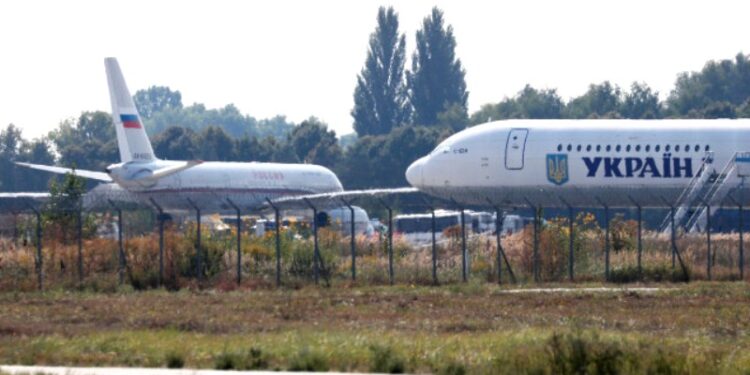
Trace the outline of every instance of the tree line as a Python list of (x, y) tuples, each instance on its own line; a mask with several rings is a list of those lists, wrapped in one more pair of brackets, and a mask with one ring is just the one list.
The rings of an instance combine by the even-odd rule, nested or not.
[[(637, 119), (681, 118), (727, 118), (750, 117), (750, 55), (739, 53), (732, 59), (708, 62), (700, 71), (678, 74), (674, 88), (664, 100), (645, 83), (635, 82), (625, 90), (607, 81), (590, 85), (585, 93), (566, 101), (553, 89), (539, 89), (527, 85), (514, 96), (484, 105), (469, 116), (467, 105), (469, 91), (464, 80), (465, 70), (455, 51), (457, 41), (440, 8), (433, 8), (416, 33), (410, 68), (406, 69), (406, 35), (399, 32), (398, 15), (394, 9), (381, 7), (377, 15), (377, 25), (369, 39), (369, 48), (363, 67), (357, 76), (351, 113), (355, 134), (338, 137), (325, 123), (312, 116), (296, 125), (282, 116), (259, 120), (243, 114), (232, 104), (218, 109), (208, 109), (201, 103), (183, 106), (181, 93), (168, 87), (154, 86), (135, 92), (134, 99), (159, 158), (178, 160), (250, 161), (321, 164), (336, 171), (346, 189), (405, 186), (404, 171), (411, 162), (432, 150), (442, 140), (466, 127), (492, 120), (523, 118), (538, 119), (632, 118)], [(11, 124), (0, 132), (0, 191), (42, 191), (48, 189), (50, 175), (17, 167), (12, 163), (19, 161), (100, 170), (119, 159), (116, 138), (111, 116), (104, 112), (83, 112), (79, 117), (62, 121), (57, 128), (41, 138), (30, 140), (24, 138), (19, 128)]]

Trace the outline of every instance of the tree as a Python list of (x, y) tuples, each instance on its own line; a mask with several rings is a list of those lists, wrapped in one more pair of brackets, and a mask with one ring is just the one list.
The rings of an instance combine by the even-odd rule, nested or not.
[[(259, 141), (257, 137), (246, 135), (236, 141), (236, 148), (235, 146), (238, 161), (248, 161), (267, 162), (272, 160), (274, 149), (268, 147), (268, 143)], [(269, 138), (274, 139), (276, 138), (268, 136)]]
[(736, 108), (730, 103), (725, 101), (720, 102), (713, 102), (709, 104), (701, 111), (703, 113), (698, 117), (709, 119), (732, 119), (737, 118)]
[(145, 90), (138, 90), (133, 98), (139, 114), (145, 119), (151, 119), (155, 113), (162, 112), (168, 109), (182, 109), (181, 93), (178, 91), (172, 91), (169, 87), (163, 86), (152, 86)]
[(649, 86), (644, 83), (633, 82), (630, 92), (626, 94), (621, 106), (620, 112), (623, 117), (632, 119), (659, 118), (661, 114), (661, 106), (657, 92), (653, 92)]
[(102, 170), (107, 166), (113, 163), (119, 162), (119, 154), (114, 126), (110, 114), (98, 111), (95, 112), (85, 112), (76, 120), (64, 120), (57, 129), (50, 133), (50, 137), (60, 155), (59, 163), (65, 166), (91, 170)]
[[(40, 138), (32, 141), (23, 141), (17, 159), (23, 162), (46, 165), (53, 165), (55, 161), (48, 139), (44, 138)], [(49, 174), (26, 168), (21, 168), (17, 167), (15, 174), (16, 178), (15, 188), (20, 191), (43, 191), (47, 189), (50, 178)]]
[(78, 212), (81, 208), (82, 200), (85, 189), (85, 183), (84, 179), (76, 175), (74, 169), (72, 173), (66, 173), (59, 183), (56, 178), (51, 181), (49, 190), (50, 196), (44, 211), (44, 218), (46, 222), (51, 222), (57, 237), (66, 243), (70, 233), (75, 233), (73, 229), (77, 224), (78, 216)]
[(0, 177), (0, 188), (4, 191), (17, 191), (18, 172), (14, 163), (17, 159), (23, 140), (20, 129), (10, 123), (4, 130), (0, 131)]
[(153, 145), (155, 153), (158, 157), (169, 160), (190, 160), (195, 159), (198, 155), (198, 145), (195, 132), (189, 129), (174, 126), (169, 128), (154, 138)]
[(566, 107), (567, 117), (576, 119), (589, 118), (615, 118), (620, 116), (618, 111), (621, 106), (621, 91), (619, 87), (610, 83), (608, 80), (600, 84), (591, 84), (587, 92), (583, 95), (570, 101)]
[(204, 160), (215, 161), (227, 161), (236, 160), (235, 151), (235, 142), (222, 128), (214, 126), (209, 126), (202, 131), (198, 137), (197, 144), (201, 146), (198, 149), (200, 158)]
[(451, 130), (432, 127), (410, 126), (397, 128), (392, 132), (386, 135), (360, 137), (347, 151), (337, 169), (337, 173), (346, 189), (357, 189), (379, 187), (394, 187), (406, 185), (405, 174), (406, 168), (415, 160), (430, 152), (440, 141), (451, 134)]
[(422, 27), (416, 34), (416, 40), (417, 46), (412, 58), (412, 66), (411, 71), (407, 72), (407, 84), (410, 104), (413, 108), (413, 124), (431, 126), (438, 123), (438, 115), (457, 104), (466, 111), (468, 96), (465, 80), (465, 73), (460, 60), (456, 58), (455, 51), (456, 43), (451, 25), (445, 28), (442, 11), (435, 7), (432, 11), (431, 15), (424, 19)]
[(354, 119), (354, 128), (359, 136), (370, 135), (387, 134), (394, 128), (406, 122), (409, 114), (404, 83), (405, 41), (405, 36), (398, 31), (399, 23), (397, 14), (391, 6), (387, 10), (380, 6), (377, 18), (378, 24), (375, 31), (370, 35), (369, 49), (364, 68), (358, 76), (354, 96), (355, 104), (351, 114)]
[(556, 119), (561, 118), (565, 105), (555, 89), (547, 89), (537, 90), (527, 84), (514, 98), (506, 98), (502, 101), (496, 104), (491, 104), (485, 105), (477, 112), (473, 114), (470, 122), (473, 124), (478, 124), (486, 122), (489, 120), (516, 119)]
[(726, 102), (734, 106), (741, 106), (750, 96), (750, 56), (738, 53), (733, 60), (709, 61), (700, 72), (683, 73), (678, 76), (674, 89), (667, 100), (667, 107), (671, 114), (681, 116), (687, 115), (691, 110), (700, 111), (716, 102)]
[(291, 132), (288, 138), (288, 142), (299, 160), (307, 163), (318, 164), (331, 167), (337, 162), (341, 154), (341, 150), (338, 144), (335, 132), (327, 130), (327, 125), (313, 117), (304, 121)]

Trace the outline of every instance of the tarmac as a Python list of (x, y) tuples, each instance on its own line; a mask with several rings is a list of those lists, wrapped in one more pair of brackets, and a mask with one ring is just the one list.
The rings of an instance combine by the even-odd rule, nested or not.
[[(0, 372), (16, 375), (101, 375), (225, 375), (229, 374), (236, 375), (268, 375), (291, 374), (319, 374), (321, 373), (303, 372), (265, 371), (233, 371), (186, 369), (144, 368), (99, 367), (65, 367), (43, 366), (24, 366), (0, 365)], [(326, 374), (339, 375), (355, 375), (354, 373), (330, 372)], [(361, 373), (357, 373), (357, 375), (362, 375)]]

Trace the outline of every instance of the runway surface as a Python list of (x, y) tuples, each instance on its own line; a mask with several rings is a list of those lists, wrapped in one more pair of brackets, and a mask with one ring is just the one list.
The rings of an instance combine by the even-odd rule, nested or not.
[[(319, 374), (321, 373), (301, 372), (267, 371), (236, 371), (206, 370), (184, 369), (146, 368), (93, 367), (63, 367), (41, 366), (8, 366), (2, 365), (0, 369), (1, 372), (16, 375), (30, 375), (34, 374), (55, 375), (225, 375), (229, 374), (234, 375), (268, 375), (291, 374)], [(326, 374), (339, 375), (356, 375), (353, 373), (330, 372)]]
[(580, 288), (525, 288), (501, 290), (496, 293), (503, 294), (513, 294), (536, 293), (592, 293), (623, 292), (633, 292), (652, 293), (669, 290), (669, 288), (641, 287), (584, 287)]

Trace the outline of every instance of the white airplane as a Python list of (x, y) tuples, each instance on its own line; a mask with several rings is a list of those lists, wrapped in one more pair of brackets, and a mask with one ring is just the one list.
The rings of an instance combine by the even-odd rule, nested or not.
[(725, 200), (744, 200), (745, 180), (750, 174), (750, 156), (746, 142), (750, 135), (750, 120), (676, 120), (509, 120), (492, 122), (470, 128), (453, 135), (438, 145), (430, 154), (415, 161), (406, 171), (406, 177), (410, 184), (425, 193), (466, 204), (509, 206), (584, 207), (615, 207), (654, 206), (697, 207), (705, 204), (718, 205)]
[[(76, 169), (75, 173), (82, 177), (105, 182), (87, 194), (89, 204), (106, 204), (106, 200), (135, 202), (149, 205), (151, 197), (164, 209), (190, 209), (194, 205), (203, 210), (210, 211), (232, 210), (231, 203), (241, 207), (258, 207), (268, 199), (274, 200), (283, 197), (313, 195), (342, 192), (342, 185), (335, 174), (327, 168), (318, 165), (242, 162), (169, 161), (156, 158), (116, 59), (106, 57), (105, 65), (111, 99), (113, 123), (116, 129), (121, 162), (109, 166), (102, 172)], [(22, 166), (55, 173), (64, 174), (74, 172), (69, 168), (23, 163), (16, 163)], [(44, 193), (9, 193), (8, 197), (44, 198)]]

